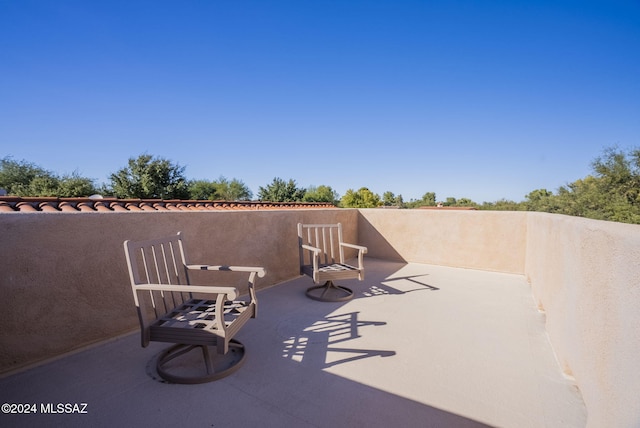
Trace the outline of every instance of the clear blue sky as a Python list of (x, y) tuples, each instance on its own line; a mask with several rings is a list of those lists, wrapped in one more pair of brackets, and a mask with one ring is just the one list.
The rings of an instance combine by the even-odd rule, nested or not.
[(59, 175), (77, 172), (102, 184), (131, 158), (146, 153), (183, 165), (188, 179), (238, 178), (256, 194), (276, 177), (295, 180), (300, 187), (327, 184), (340, 194), (365, 186), (381, 196), (388, 190), (408, 201), (434, 191), (438, 200), (466, 197), (480, 203), (504, 198), (520, 201), (533, 189), (553, 190), (591, 174), (590, 163), (607, 147), (640, 147), (640, 1), (378, 0), (260, 0), (143, 0), (0, 0), (0, 156), (32, 162)]

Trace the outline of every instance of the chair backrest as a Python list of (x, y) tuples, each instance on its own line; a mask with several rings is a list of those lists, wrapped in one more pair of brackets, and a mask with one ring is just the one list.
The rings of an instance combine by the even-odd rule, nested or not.
[(132, 290), (143, 334), (143, 347), (148, 343), (146, 332), (151, 322), (180, 305), (191, 298), (191, 293), (168, 291), (159, 291), (141, 290), (136, 287), (143, 284), (189, 285), (189, 280), (186, 260), (182, 238), (183, 233), (179, 232), (175, 235), (144, 241), (132, 241), (128, 240), (124, 242), (125, 252)]
[(302, 245), (308, 245), (320, 249), (320, 253), (319, 262), (323, 264), (344, 263), (344, 250), (340, 244), (343, 240), (342, 227), (341, 223), (333, 224), (306, 224), (298, 223), (299, 252), (300, 256), (300, 266), (308, 265), (312, 263), (313, 251), (304, 249)]

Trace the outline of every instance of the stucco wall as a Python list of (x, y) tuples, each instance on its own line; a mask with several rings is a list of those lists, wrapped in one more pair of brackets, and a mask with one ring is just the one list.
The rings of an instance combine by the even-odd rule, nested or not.
[(369, 257), (525, 274), (539, 308), (546, 313), (546, 328), (560, 364), (567, 375), (574, 377), (587, 406), (589, 427), (640, 427), (640, 289), (640, 226), (534, 212), (431, 211), (409, 210), (404, 211), (376, 210), (360, 210), (359, 227), (360, 244), (369, 246)]
[[(0, 312), (0, 373), (26, 366), (138, 328), (138, 323), (124, 258), (123, 241), (127, 239), (145, 239), (183, 231), (190, 262), (201, 263), (265, 266), (268, 271), (266, 278), (258, 278), (258, 289), (299, 275), (296, 223), (301, 222), (342, 222), (345, 226), (345, 238), (351, 242), (357, 240), (357, 211), (334, 209), (298, 209), (275, 211), (153, 212), (106, 213), (0, 213), (0, 294), (3, 308)], [(233, 283), (241, 289), (243, 283)]]
[(369, 247), (369, 257), (449, 266), (523, 274), (526, 248), (526, 212), (408, 210), (396, 210), (362, 209), (360, 213), (359, 224), (360, 244)]
[(640, 226), (540, 213), (529, 213), (527, 229), (527, 255), (525, 272), (539, 307), (546, 315), (546, 328), (559, 361), (567, 374), (574, 376), (580, 389), (588, 411), (588, 424), (592, 427), (640, 427)]
[(640, 226), (540, 213), (471, 211), (310, 209), (306, 210), (260, 211), (113, 213), (0, 213), (0, 294), (4, 308), (0, 313), (0, 374), (138, 328), (122, 247), (124, 239), (144, 239), (181, 230), (185, 233), (191, 261), (266, 266), (269, 274), (258, 281), (261, 288), (298, 276), (296, 222), (331, 223), (341, 221), (345, 226), (345, 240), (369, 247), (367, 257), (525, 274), (540, 309), (545, 311), (549, 337), (564, 371), (574, 376), (587, 406), (589, 426), (640, 427), (640, 241)]

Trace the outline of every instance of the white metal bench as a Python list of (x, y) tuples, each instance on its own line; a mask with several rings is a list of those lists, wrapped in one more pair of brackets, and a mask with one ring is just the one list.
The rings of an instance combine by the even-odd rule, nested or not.
[[(316, 285), (307, 289), (306, 294), (309, 298), (322, 301), (345, 301), (353, 298), (353, 291), (346, 287), (334, 284), (333, 280), (352, 279), (364, 280), (364, 254), (368, 253), (366, 247), (343, 242), (342, 224), (307, 224), (297, 223), (298, 233), (300, 265), (300, 273), (311, 277)], [(357, 249), (357, 266), (350, 265), (345, 262), (345, 248)]]
[[(135, 242), (128, 240), (123, 242), (134, 299), (137, 308), (141, 329), (142, 346), (146, 347), (151, 341), (175, 343), (159, 355), (156, 366), (158, 374), (167, 381), (177, 383), (200, 383), (212, 381), (226, 376), (236, 371), (244, 363), (245, 349), (234, 337), (246, 322), (257, 315), (257, 299), (255, 289), (256, 276), (264, 277), (266, 270), (260, 267), (187, 264), (182, 233), (161, 238)], [(240, 272), (247, 275), (248, 300), (236, 300), (239, 292), (235, 287), (196, 285), (190, 284), (189, 271), (207, 271)], [(201, 351), (204, 362), (197, 367), (189, 367), (185, 370), (183, 361), (192, 350)], [(214, 352), (209, 351), (209, 346), (215, 346)]]

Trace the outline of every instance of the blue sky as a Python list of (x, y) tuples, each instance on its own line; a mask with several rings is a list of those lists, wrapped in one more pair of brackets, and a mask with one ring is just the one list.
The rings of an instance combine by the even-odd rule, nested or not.
[(496, 1), (492, 0), (414, 1), (188, 0), (182, 1), (0, 0), (0, 156), (29, 161), (61, 175), (75, 172), (103, 183), (132, 157), (147, 153), (183, 165), (188, 179), (238, 178), (256, 194), (276, 177), (295, 180), (300, 187), (329, 185), (341, 195), (364, 186), (380, 195), (389, 190), (407, 201), (435, 191), (438, 200), (466, 197), (480, 203), (505, 198), (521, 202), (532, 189), (554, 190), (591, 173), (590, 163), (607, 147), (640, 147), (640, 1)]

